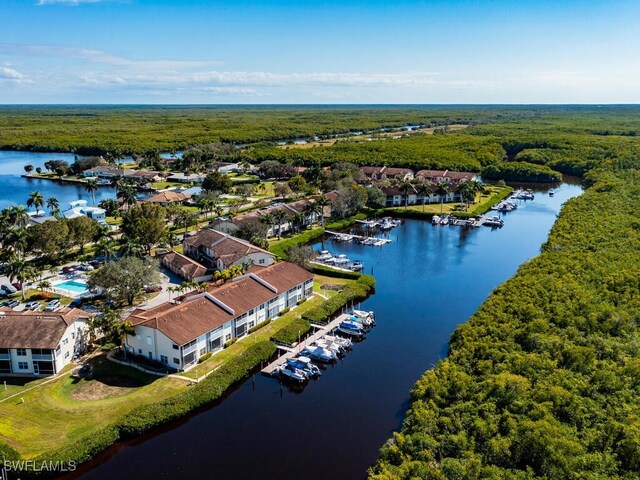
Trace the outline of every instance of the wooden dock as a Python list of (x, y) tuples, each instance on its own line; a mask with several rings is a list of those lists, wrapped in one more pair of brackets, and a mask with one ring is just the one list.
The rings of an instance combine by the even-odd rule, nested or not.
[(344, 233), (337, 232), (326, 230), (325, 233), (329, 234), (339, 239), (343, 239), (349, 241), (354, 240), (365, 240), (370, 238), (374, 238), (383, 244), (391, 243), (390, 239), (381, 238), (377, 237), (367, 237), (360, 235)]
[(352, 314), (343, 313), (326, 325), (320, 325), (312, 324), (312, 328), (317, 329), (314, 333), (293, 347), (289, 347), (278, 345), (278, 349), (284, 353), (274, 361), (262, 369), (261, 372), (266, 375), (272, 376), (277, 367), (285, 363), (288, 358), (292, 358), (296, 356), (305, 348), (329, 333), (334, 329), (343, 321), (348, 319)]

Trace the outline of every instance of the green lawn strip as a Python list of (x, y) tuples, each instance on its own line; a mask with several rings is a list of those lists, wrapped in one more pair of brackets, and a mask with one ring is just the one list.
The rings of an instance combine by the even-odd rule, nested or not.
[[(137, 406), (161, 400), (173, 395), (184, 388), (185, 383), (177, 379), (152, 377), (129, 367), (114, 364), (102, 356), (93, 359), (96, 380), (76, 380), (70, 376), (65, 376), (38, 388), (25, 392), (20, 397), (24, 399), (23, 404), (18, 397), (0, 403), (0, 441), (6, 443), (20, 453), (22, 458), (29, 459), (58, 448), (62, 445), (79, 440), (84, 437), (100, 430)], [(123, 382), (131, 387), (118, 391), (119, 395), (94, 400), (89, 398), (85, 400), (73, 396), (83, 389), (101, 388), (115, 382)]]

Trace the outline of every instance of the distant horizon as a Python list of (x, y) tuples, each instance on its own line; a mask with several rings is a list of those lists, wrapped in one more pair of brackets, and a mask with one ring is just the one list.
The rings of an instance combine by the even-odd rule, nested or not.
[(7, 107), (123, 107), (198, 107), (249, 107), (254, 106), (261, 107), (278, 106), (276, 107), (297, 106), (354, 107), (362, 106), (399, 107), (521, 107), (552, 107), (557, 106), (574, 107), (640, 107), (640, 103), (13, 103), (1, 103), (0, 108)]

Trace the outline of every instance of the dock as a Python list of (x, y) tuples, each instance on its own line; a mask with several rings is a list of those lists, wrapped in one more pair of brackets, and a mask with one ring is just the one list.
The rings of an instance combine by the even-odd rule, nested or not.
[(261, 370), (262, 373), (269, 376), (273, 376), (274, 372), (278, 366), (282, 365), (288, 358), (292, 358), (296, 356), (305, 348), (329, 333), (334, 329), (343, 321), (348, 319), (352, 314), (343, 313), (326, 325), (320, 325), (312, 324), (312, 328), (317, 329), (314, 333), (293, 347), (289, 347), (278, 345), (277, 348), (284, 353), (271, 363)]
[(340, 240), (347, 241), (357, 240), (364, 241), (371, 238), (375, 238), (376, 243), (383, 244), (391, 243), (390, 239), (379, 238), (375, 237), (367, 237), (360, 235), (353, 234), (343, 233), (327, 230), (324, 232), (335, 237)]

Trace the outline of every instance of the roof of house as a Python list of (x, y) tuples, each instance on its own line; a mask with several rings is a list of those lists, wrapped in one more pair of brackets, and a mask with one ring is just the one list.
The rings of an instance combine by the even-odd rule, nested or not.
[(182, 202), (187, 200), (191, 198), (191, 195), (184, 193), (180, 192), (176, 192), (167, 190), (159, 193), (143, 201), (146, 202), (164, 204), (174, 202)]
[(55, 312), (15, 311), (3, 308), (0, 312), (0, 348), (21, 348), (54, 349), (58, 346), (67, 328), (78, 319), (91, 317), (88, 313), (78, 309), (68, 308)]
[(213, 251), (216, 258), (221, 260), (225, 266), (229, 266), (246, 256), (253, 253), (263, 253), (273, 257), (272, 253), (258, 247), (246, 241), (222, 232), (211, 229), (204, 229), (190, 237), (186, 237), (184, 241), (185, 245), (192, 248), (196, 248), (205, 247)]
[(189, 180), (204, 179), (206, 175), (202, 174), (192, 173), (194, 174), (186, 174), (181, 172), (179, 173), (174, 173), (169, 176), (168, 179), (184, 179)]
[(447, 170), (421, 170), (416, 173), (416, 177), (422, 177), (428, 179), (448, 178), (455, 181), (470, 180), (476, 177), (475, 173), (469, 172), (455, 172)]
[(177, 252), (170, 252), (165, 255), (162, 260), (163, 264), (169, 266), (172, 270), (181, 272), (184, 277), (195, 278), (204, 276), (207, 272), (207, 268), (190, 258)]
[(399, 185), (390, 185), (388, 186), (383, 186), (379, 187), (382, 192), (388, 196), (403, 195), (407, 194), (411, 195), (412, 194), (417, 194), (416, 188), (412, 184), (410, 190), (406, 191)]
[(139, 170), (134, 170), (133, 172), (128, 175), (135, 178), (141, 178), (152, 179), (157, 177), (160, 175), (160, 171)]
[(93, 167), (84, 171), (83, 173), (105, 173), (115, 175), (121, 175), (123, 176), (132, 174), (136, 171), (132, 169), (123, 169), (107, 165)]
[(360, 168), (364, 174), (369, 176), (375, 174), (385, 174), (390, 176), (413, 174), (413, 170), (408, 168), (404, 168), (381, 166), (364, 166)]
[(156, 328), (177, 344), (183, 345), (216, 328), (302, 283), (313, 278), (312, 274), (301, 267), (287, 262), (282, 262), (266, 267), (254, 267), (246, 274), (221, 286), (211, 285), (208, 291), (204, 293), (187, 294), (180, 303), (165, 303), (148, 310), (136, 309), (128, 319), (134, 327), (140, 325)]

